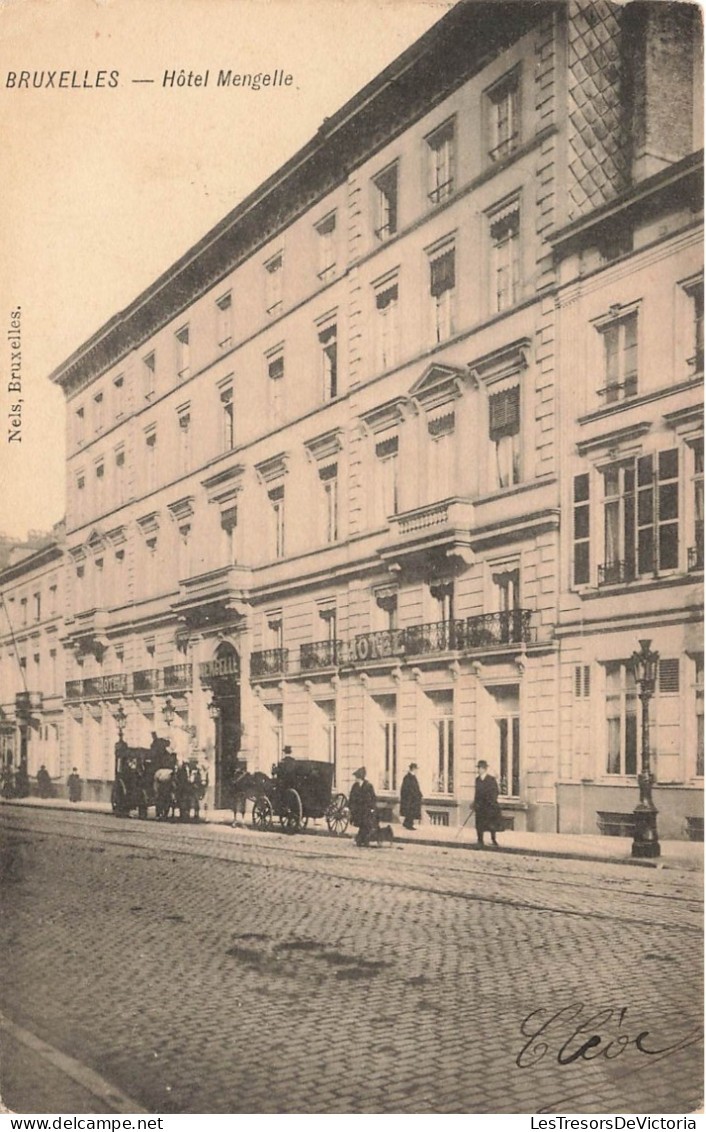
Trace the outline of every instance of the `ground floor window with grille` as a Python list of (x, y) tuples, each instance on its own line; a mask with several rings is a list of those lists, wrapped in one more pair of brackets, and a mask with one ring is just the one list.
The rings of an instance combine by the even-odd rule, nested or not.
[(430, 740), (430, 748), (432, 761), (431, 770), (431, 793), (437, 795), (455, 793), (455, 734), (453, 712), (453, 691), (441, 691), (426, 693), (431, 701)]
[(520, 795), (521, 756), (519, 686), (510, 685), (490, 689), (494, 700), (495, 752), (491, 752), (490, 764), (497, 766), (499, 775), (498, 782), (500, 795), (516, 797)]

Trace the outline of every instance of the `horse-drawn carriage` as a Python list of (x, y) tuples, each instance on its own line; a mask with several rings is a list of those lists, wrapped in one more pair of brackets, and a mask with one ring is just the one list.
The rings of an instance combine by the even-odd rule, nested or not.
[(348, 803), (345, 795), (332, 793), (334, 770), (333, 764), (327, 762), (299, 759), (286, 756), (272, 768), (271, 778), (260, 772), (253, 774), (242, 773), (233, 785), (235, 793), (252, 801), (252, 822), (255, 829), (266, 830), (271, 828), (276, 817), (287, 832), (295, 832), (305, 829), (309, 819), (324, 818), (330, 831), (336, 834), (344, 833), (349, 821)]
[(193, 759), (178, 766), (176, 752), (169, 750), (169, 741), (155, 736), (150, 748), (133, 748), (120, 741), (115, 748), (115, 772), (111, 798), (112, 809), (116, 816), (128, 817), (135, 808), (140, 818), (147, 818), (149, 806), (154, 806), (157, 820), (166, 820), (178, 810), (181, 820), (188, 820), (193, 810), (194, 819), (198, 821), (200, 805), (206, 791), (208, 780), (205, 770)]

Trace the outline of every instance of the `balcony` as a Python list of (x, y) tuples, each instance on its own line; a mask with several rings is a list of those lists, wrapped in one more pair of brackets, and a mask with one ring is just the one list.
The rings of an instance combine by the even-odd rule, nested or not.
[(307, 643), (300, 646), (300, 666), (302, 671), (307, 671), (331, 668), (339, 664), (343, 655), (343, 646), (340, 640), (327, 640), (325, 641)]
[(452, 620), (433, 623), (429, 623), (408, 627), (404, 631), (405, 654), (415, 656), (440, 653), (463, 648), (465, 641), (465, 630), (466, 622), (462, 620)]
[(400, 536), (406, 538), (420, 534), (435, 533), (438, 528), (457, 527), (468, 529), (472, 522), (472, 504), (459, 499), (449, 499), (420, 507), (395, 516), (391, 520), (395, 525)]
[(613, 561), (598, 566), (598, 586), (622, 584), (635, 580), (635, 569), (634, 562), (630, 561)]
[(153, 669), (148, 670), (140, 670), (133, 673), (133, 691), (135, 694), (156, 692), (159, 688), (159, 670)]
[(255, 652), (251, 655), (250, 672), (251, 677), (263, 677), (280, 675), (287, 672), (288, 662), (288, 649), (278, 648)]
[(700, 541), (696, 546), (688, 548), (688, 572), (703, 571), (704, 567), (703, 545)]
[(104, 698), (128, 694), (128, 675), (124, 673), (84, 678), (82, 692), (84, 698)]
[(513, 609), (511, 610), (484, 614), (469, 618), (465, 621), (465, 641), (462, 647), (468, 650), (491, 647), (497, 647), (510, 644), (528, 644), (536, 641), (536, 630), (532, 625), (532, 611), (523, 609)]
[(66, 701), (72, 701), (82, 699), (82, 679), (73, 680), (67, 681), (65, 685), (65, 697)]
[(167, 666), (163, 669), (163, 680), (164, 688), (170, 690), (187, 690), (191, 688), (192, 684), (192, 666), (189, 662), (180, 664)]

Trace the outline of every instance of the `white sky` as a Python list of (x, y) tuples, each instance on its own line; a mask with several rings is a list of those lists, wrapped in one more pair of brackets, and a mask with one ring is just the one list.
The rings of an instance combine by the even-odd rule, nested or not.
[[(313, 135), (320, 124), (452, 7), (452, 0), (0, 0), (0, 404), (0, 531), (23, 538), (28, 528), (47, 529), (64, 514), (64, 397), (46, 376), (108, 319), (123, 307)], [(118, 89), (8, 89), (8, 71), (75, 71), (120, 70)], [(7, 391), (10, 357), (8, 338), (10, 311), (22, 307), (23, 426), (21, 444), (7, 442), (8, 415), (14, 396)], [(292, 87), (257, 91), (215, 87), (217, 71), (228, 68), (244, 72), (284, 69), (295, 76)], [(164, 89), (160, 83), (165, 70), (211, 71), (208, 89)], [(155, 85), (132, 84), (131, 78), (155, 78)]]

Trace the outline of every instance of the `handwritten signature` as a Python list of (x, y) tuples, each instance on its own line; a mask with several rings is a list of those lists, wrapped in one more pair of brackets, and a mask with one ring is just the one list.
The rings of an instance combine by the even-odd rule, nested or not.
[(694, 1031), (670, 1045), (659, 1046), (648, 1030), (631, 1027), (627, 1020), (628, 1008), (594, 1010), (579, 1001), (550, 1014), (544, 1009), (534, 1010), (523, 1019), (519, 1030), (526, 1041), (516, 1058), (517, 1067), (524, 1069), (535, 1066), (547, 1056), (563, 1066), (579, 1061), (591, 1061), (601, 1057), (607, 1060), (615, 1060), (631, 1048), (647, 1056), (666, 1055), (692, 1043), (696, 1035)]

